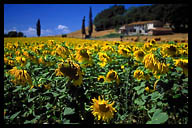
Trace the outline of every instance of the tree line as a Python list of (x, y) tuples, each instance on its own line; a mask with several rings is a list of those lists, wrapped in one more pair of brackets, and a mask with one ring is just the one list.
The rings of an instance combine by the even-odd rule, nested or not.
[(131, 7), (126, 10), (124, 6), (122, 5), (115, 5), (98, 13), (94, 19), (95, 30), (98, 31), (104, 30), (117, 28), (125, 24), (128, 24), (132, 22), (141, 21), (154, 20), (158, 20), (162, 22), (163, 24), (168, 23), (170, 23), (170, 25), (174, 32), (188, 32), (188, 26), (189, 20), (188, 13), (188, 8), (189, 8), (187, 4), (151, 4), (153, 5), (149, 5), (137, 7)]

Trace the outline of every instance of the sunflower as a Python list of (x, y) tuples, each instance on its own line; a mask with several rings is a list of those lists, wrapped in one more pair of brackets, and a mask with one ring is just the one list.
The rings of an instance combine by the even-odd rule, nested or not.
[(140, 80), (146, 77), (144, 77), (144, 72), (140, 70), (135, 70), (134, 75), (134, 77), (138, 80)]
[(100, 52), (98, 53), (99, 57), (99, 60), (102, 61), (98, 63), (101, 67), (105, 67), (105, 65), (109, 62), (111, 62), (111, 59), (106, 53)]
[(91, 55), (90, 57), (90, 52), (85, 48), (80, 48), (76, 54), (76, 59), (80, 64), (81, 62), (81, 66), (84, 67), (88, 66), (92, 66), (93, 61), (92, 60)]
[(177, 47), (178, 46), (174, 45), (170, 44), (172, 45), (165, 45), (162, 50), (163, 50), (164, 57), (165, 56), (171, 57), (170, 56), (172, 57), (177, 55), (178, 49), (177, 51)]
[(112, 70), (109, 71), (106, 76), (106, 81), (109, 82), (114, 81), (114, 79), (119, 86), (120, 81), (117, 73), (117, 72), (112, 69)]
[(67, 58), (70, 54), (70, 52), (68, 48), (66, 47), (60, 46), (62, 45), (57, 45), (57, 47), (55, 51), (56, 51), (57, 55), (61, 56), (63, 58)]
[(120, 48), (118, 51), (118, 53), (125, 57), (130, 57), (130, 55), (131, 51), (129, 49), (125, 48)]
[(138, 61), (142, 61), (145, 55), (144, 51), (142, 50), (138, 50), (134, 52), (135, 59)]
[(25, 57), (22, 57), (20, 56), (15, 58), (17, 62), (18, 63), (22, 65), (20, 66), (22, 66), (26, 65), (26, 61), (27, 62)]
[(82, 78), (83, 80), (82, 76), (82, 72), (80, 70), (80, 66), (77, 64), (73, 62), (69, 59), (67, 59), (67, 62), (63, 62), (59, 64), (58, 65), (58, 69), (55, 70), (56, 76), (67, 76), (74, 81), (73, 82), (73, 83), (75, 86), (83, 84), (82, 83)]
[(108, 99), (107, 101), (103, 99), (102, 101), (99, 95), (98, 100), (94, 98), (93, 100), (92, 98), (93, 104), (94, 105), (90, 106), (90, 107), (92, 111), (92, 114), (96, 117), (97, 117), (98, 120), (102, 119), (103, 121), (108, 122), (109, 122), (109, 120), (113, 118), (114, 114), (114, 112), (117, 112), (115, 108), (113, 108), (114, 102), (114, 101), (110, 104), (108, 103)]
[(100, 75), (101, 76), (98, 76), (97, 80), (100, 82), (104, 82), (105, 81), (105, 77)]
[(15, 67), (12, 67), (14, 68), (8, 71), (13, 77), (14, 75), (14, 80), (11, 81), (16, 85), (21, 84), (22, 85), (26, 85), (28, 83), (30, 85), (32, 85), (32, 81), (30, 76), (27, 72), (26, 70), (20, 70)]
[(153, 53), (149, 53), (151, 54), (147, 54), (144, 58), (143, 61), (145, 68), (147, 68), (151, 70), (152, 70), (152, 71), (155, 75), (158, 74), (163, 74), (167, 72), (168, 72), (168, 65), (166, 63), (162, 62), (161, 62), (158, 60), (157, 59)]
[(113, 47), (108, 45), (106, 45), (102, 47), (101, 51), (108, 52), (106, 51), (113, 52), (115, 51)]
[(186, 60), (182, 59), (178, 59), (177, 61), (176, 59), (175, 66), (180, 67), (183, 69), (183, 73), (187, 76), (188, 76), (188, 60), (184, 59)]
[(152, 44), (150, 43), (146, 43), (144, 44), (144, 48), (147, 52), (148, 51), (152, 48)]

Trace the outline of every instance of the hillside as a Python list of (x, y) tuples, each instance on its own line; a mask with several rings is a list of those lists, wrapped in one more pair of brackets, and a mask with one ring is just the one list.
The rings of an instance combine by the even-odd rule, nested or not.
[[(95, 31), (95, 26), (93, 26), (93, 30), (92, 37), (94, 37), (94, 38), (99, 36), (103, 36), (107, 34), (114, 33), (115, 33), (115, 30), (113, 29), (101, 31), (96, 32), (98, 31)], [(67, 34), (67, 37), (80, 38), (82, 38), (81, 29), (74, 32), (70, 32), (72, 33)], [(86, 33), (88, 34), (88, 27), (84, 28), (86, 29)]]

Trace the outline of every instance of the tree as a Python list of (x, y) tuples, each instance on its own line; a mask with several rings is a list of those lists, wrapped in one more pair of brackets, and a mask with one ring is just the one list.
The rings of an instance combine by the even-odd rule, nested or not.
[(89, 36), (90, 38), (93, 31), (93, 27), (92, 16), (92, 11), (90, 6), (89, 19), (89, 25), (88, 30)]
[(17, 35), (17, 37), (24, 37), (24, 34), (22, 32), (18, 32)]
[(84, 34), (85, 35), (86, 35), (85, 24), (85, 15), (82, 21), (82, 39)]
[(8, 32), (8, 37), (17, 37), (17, 32), (15, 31), (12, 31)]
[(41, 34), (41, 28), (40, 21), (39, 18), (36, 25), (37, 34), (38, 38)]

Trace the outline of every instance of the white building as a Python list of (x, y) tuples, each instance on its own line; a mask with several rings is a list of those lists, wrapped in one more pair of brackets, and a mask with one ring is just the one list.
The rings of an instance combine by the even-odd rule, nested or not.
[[(160, 21), (154, 20), (152, 21), (146, 21), (132, 22), (134, 23), (127, 24), (119, 28), (119, 33), (127, 35), (138, 35), (136, 34), (145, 35), (152, 35), (157, 34), (157, 36), (159, 31), (161, 33), (159, 34), (164, 34), (164, 31), (166, 31), (166, 34), (170, 32), (171, 32), (171, 30), (167, 28), (168, 29), (163, 28), (162, 29), (163, 25)], [(154, 31), (156, 32), (153, 32)]]

